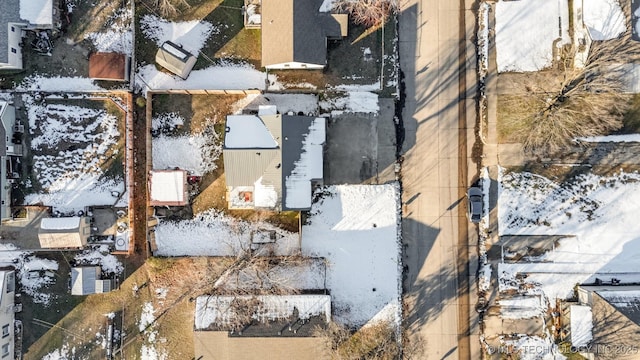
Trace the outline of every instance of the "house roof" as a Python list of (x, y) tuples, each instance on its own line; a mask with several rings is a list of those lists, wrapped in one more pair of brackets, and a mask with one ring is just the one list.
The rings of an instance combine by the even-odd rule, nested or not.
[(595, 292), (618, 311), (636, 324), (640, 326), (640, 287), (635, 286), (633, 287), (619, 287), (615, 289), (607, 290), (599, 290)]
[(326, 65), (327, 36), (331, 37), (340, 35), (340, 26), (336, 20), (331, 14), (318, 12), (323, 0), (271, 0), (262, 2), (262, 65), (266, 67), (272, 65), (293, 62), (298, 62), (322, 65)]
[(308, 209), (311, 204), (311, 180), (323, 178), (323, 161), (322, 152), (325, 139), (325, 119), (311, 117), (274, 114), (276, 115), (228, 115), (223, 149), (226, 183), (227, 187), (248, 187), (247, 191), (253, 190), (253, 200), (255, 207), (275, 208), (289, 210)]
[(89, 62), (89, 78), (108, 80), (118, 80), (122, 81), (126, 80), (126, 55), (119, 53), (98, 52), (90, 55)]
[(187, 186), (187, 172), (184, 170), (152, 170), (150, 173), (150, 204), (153, 206), (182, 206), (186, 205), (188, 201)]
[[(322, 317), (327, 324), (331, 318), (331, 297), (327, 295), (281, 295), (237, 296), (233, 295), (209, 296), (205, 295), (196, 298), (195, 319), (195, 330), (202, 330), (214, 329), (223, 330), (231, 330), (236, 324), (238, 317), (248, 317), (258, 322), (264, 323), (272, 321), (294, 318), (302, 320), (317, 316)], [(243, 311), (248, 308), (248, 312)]]
[(8, 36), (9, 28), (8, 24), (13, 22), (20, 23), (20, 0), (3, 0), (2, 7), (2, 11), (0, 11), (0, 63), (7, 63), (8, 61), (9, 50), (8, 47)]
[(194, 342), (195, 358), (203, 360), (264, 360), (267, 353), (270, 360), (287, 360), (291, 359), (308, 360), (323, 360), (328, 358), (324, 338), (316, 337), (232, 337), (225, 331), (194, 331)]
[(86, 295), (96, 293), (96, 281), (100, 279), (101, 269), (99, 266), (89, 266), (85, 267), (71, 267), (71, 295)]
[(20, 0), (20, 18), (34, 25), (40, 25), (51, 26), (53, 23), (53, 0)]
[(42, 248), (78, 248), (83, 247), (86, 243), (90, 230), (87, 217), (64, 217), (62, 218), (42, 218), (40, 224), (40, 229), (38, 233), (38, 237)]

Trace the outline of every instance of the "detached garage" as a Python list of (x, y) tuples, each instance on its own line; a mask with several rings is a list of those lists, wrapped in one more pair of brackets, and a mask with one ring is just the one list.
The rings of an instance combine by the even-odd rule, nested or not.
[(40, 225), (38, 236), (41, 248), (82, 248), (87, 245), (87, 240), (91, 232), (90, 219), (87, 217), (62, 217), (60, 218), (42, 218)]

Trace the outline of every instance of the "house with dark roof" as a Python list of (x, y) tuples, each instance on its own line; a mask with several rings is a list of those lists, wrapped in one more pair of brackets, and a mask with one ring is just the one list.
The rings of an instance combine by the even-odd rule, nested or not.
[(261, 106), (257, 115), (227, 115), (223, 152), (226, 180), (228, 205), (230, 209), (240, 209), (263, 208), (275, 210), (308, 210), (311, 206), (312, 193), (314, 186), (323, 184), (323, 149), (326, 137), (326, 119), (306, 116), (278, 114), (275, 106)]
[(48, 30), (59, 26), (59, 0), (3, 0), (2, 9), (0, 12), (0, 70), (20, 70), (23, 68), (22, 56), (22, 40), (27, 30)]
[(331, 319), (331, 295), (303, 294), (305, 295), (265, 295), (251, 296), (221, 295), (201, 296), (196, 299), (194, 322), (194, 348), (195, 358), (205, 360), (232, 360), (236, 359), (253, 360), (267, 359), (277, 360), (294, 359), (307, 360), (320, 360), (329, 358), (328, 348), (323, 338), (314, 336), (316, 328), (325, 326)]
[(262, 2), (260, 10), (262, 58), (262, 66), (268, 69), (321, 69), (326, 66), (327, 58), (327, 39), (340, 39), (347, 35), (348, 19), (346, 14), (334, 14), (319, 11), (324, 0), (270, 0)]
[[(640, 286), (636, 285), (579, 285), (577, 289), (578, 300), (580, 304), (591, 308), (591, 319), (586, 319), (589, 323), (587, 327), (590, 331), (590, 340), (585, 344), (579, 344), (577, 350), (586, 358), (610, 358), (602, 356), (613, 356), (610, 349), (626, 349), (615, 353), (615, 359), (638, 359), (637, 342), (640, 337)], [(563, 330), (563, 336), (575, 343), (579, 331), (573, 327)], [(572, 314), (571, 324), (585, 322), (584, 316), (574, 319)]]

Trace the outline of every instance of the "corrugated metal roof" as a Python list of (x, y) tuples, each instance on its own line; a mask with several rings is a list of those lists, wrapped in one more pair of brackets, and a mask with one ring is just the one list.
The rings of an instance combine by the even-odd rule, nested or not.
[(75, 267), (71, 268), (71, 295), (86, 295), (96, 293), (96, 280), (99, 280), (101, 272), (101, 268), (98, 266), (90, 266), (86, 267)]

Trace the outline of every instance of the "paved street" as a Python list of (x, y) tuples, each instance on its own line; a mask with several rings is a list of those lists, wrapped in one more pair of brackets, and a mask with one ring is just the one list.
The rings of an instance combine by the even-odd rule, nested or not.
[(466, 218), (465, 192), (469, 184), (476, 180), (477, 170), (470, 160), (471, 150), (474, 144), (476, 71), (476, 58), (474, 44), (475, 15), (470, 9), (473, 1), (430, 0), (410, 0), (401, 3), (400, 28), (400, 53), (401, 67), (405, 75), (406, 95), (403, 117), (405, 136), (403, 147), (404, 160), (402, 168), (403, 192), (403, 237), (405, 245), (405, 264), (408, 268), (405, 283), (405, 298), (408, 310), (407, 323), (411, 343), (421, 341), (424, 346), (417, 359), (480, 359), (476, 327), (471, 309), (475, 301), (475, 270), (467, 265), (475, 261), (477, 234), (475, 226), (470, 226)]

